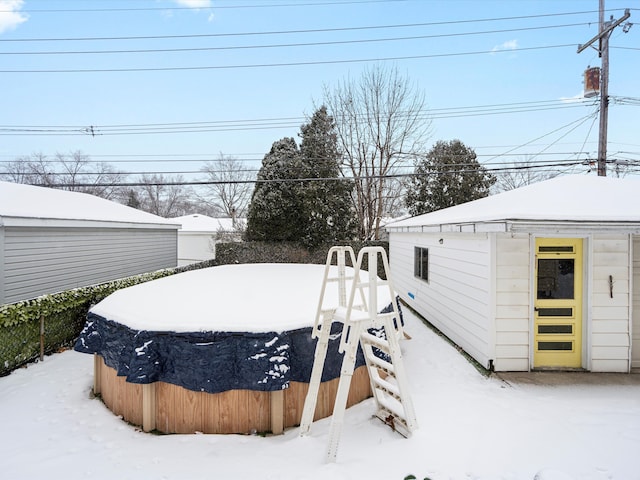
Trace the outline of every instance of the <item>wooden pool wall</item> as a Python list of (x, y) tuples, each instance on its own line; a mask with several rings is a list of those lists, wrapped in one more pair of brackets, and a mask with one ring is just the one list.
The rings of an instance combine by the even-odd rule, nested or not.
[[(308, 388), (308, 383), (291, 382), (288, 389), (271, 392), (244, 390), (235, 390), (214, 394), (191, 391), (182, 387), (163, 382), (147, 384), (135, 384), (126, 382), (124, 377), (117, 376), (116, 370), (106, 366), (101, 356), (94, 354), (94, 393), (100, 396), (109, 409), (129, 423), (139, 426), (146, 432), (155, 431), (166, 433), (190, 433), (233, 434), (265, 433), (280, 434), (287, 428), (299, 425)], [(364, 365), (354, 371), (347, 403), (348, 408), (372, 395), (367, 369)], [(321, 384), (314, 419), (321, 419), (332, 415), (339, 378)]]

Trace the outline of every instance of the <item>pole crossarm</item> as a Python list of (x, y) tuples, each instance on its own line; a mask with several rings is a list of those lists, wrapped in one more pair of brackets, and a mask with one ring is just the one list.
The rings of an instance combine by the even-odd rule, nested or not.
[(586, 43), (578, 46), (577, 53), (580, 53), (596, 41), (602, 39), (606, 35), (607, 35), (614, 29), (631, 16), (630, 11), (627, 7), (623, 16), (619, 19), (605, 28)]

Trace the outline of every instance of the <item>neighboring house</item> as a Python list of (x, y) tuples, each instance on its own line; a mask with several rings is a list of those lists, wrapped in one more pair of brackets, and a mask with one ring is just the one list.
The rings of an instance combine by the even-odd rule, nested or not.
[(41, 295), (104, 282), (128, 276), (175, 266), (177, 262), (177, 231), (180, 225), (169, 220), (91, 195), (28, 185), (0, 182), (0, 304), (11, 303)]
[(578, 369), (602, 372), (627, 372), (640, 366), (640, 181), (594, 176), (564, 176), (388, 225), (392, 277), (399, 296), (485, 367), (501, 371), (528, 371), (534, 369)]
[(246, 223), (244, 219), (220, 218), (215, 218), (199, 214), (193, 214), (174, 218), (172, 220), (180, 223), (182, 227), (178, 233), (178, 265), (181, 266), (208, 260), (215, 258), (215, 245), (217, 241), (240, 241)]
[(388, 232), (385, 227), (390, 224), (410, 217), (410, 214), (404, 214), (395, 218), (387, 217), (382, 217), (380, 223), (378, 240), (383, 241), (388, 241), (389, 237)]

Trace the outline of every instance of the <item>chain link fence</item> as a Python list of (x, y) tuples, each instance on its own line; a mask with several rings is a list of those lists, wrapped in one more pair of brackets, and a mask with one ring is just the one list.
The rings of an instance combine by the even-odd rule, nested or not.
[(41, 359), (46, 355), (73, 345), (83, 326), (88, 305), (75, 306), (50, 316), (42, 315), (36, 318), (31, 318), (15, 325), (7, 326), (0, 326), (0, 376), (8, 374), (16, 368), (27, 363)]

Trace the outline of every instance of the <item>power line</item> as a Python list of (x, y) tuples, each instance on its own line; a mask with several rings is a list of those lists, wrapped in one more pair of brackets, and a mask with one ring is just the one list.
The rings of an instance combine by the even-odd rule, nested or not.
[[(20, 10), (21, 12), (28, 13), (93, 13), (116, 12), (158, 11), (201, 10), (235, 9), (254, 8), (268, 8), (320, 6), (329, 6), (359, 4), (388, 3), (395, 3), (411, 1), (414, 0), (348, 0), (346, 1), (327, 1), (303, 3), (279, 3), (263, 4), (233, 5), (223, 6), (225, 5), (190, 7), (122, 7), (100, 8), (80, 8), (58, 9), (36, 9)], [(11, 13), (15, 10), (0, 10), (0, 13)]]
[[(175, 158), (162, 158), (126, 160), (110, 160), (108, 164), (149, 163), (217, 163), (224, 160), (214, 158), (202, 159), (188, 159), (173, 157)], [(530, 157), (534, 155), (543, 156), (576, 156), (585, 152), (581, 151), (566, 151), (519, 153), (508, 153), (499, 156), (501, 157)], [(234, 158), (235, 161), (242, 163), (261, 162), (265, 153), (261, 153), (259, 158)], [(60, 160), (54, 159), (49, 160), (45, 159), (39, 159), (35, 161), (39, 164), (53, 164), (60, 163)], [(619, 154), (624, 155), (636, 155), (640, 156), (640, 152), (632, 152), (620, 151)], [(495, 158), (494, 154), (476, 154), (477, 158), (490, 157)], [(22, 160), (4, 160), (0, 159), (0, 163), (11, 164)], [(87, 164), (104, 163), (88, 159)], [(93, 157), (111, 157), (111, 155), (93, 155)], [(188, 171), (172, 172), (173, 173), (193, 173)], [(125, 157), (136, 157), (136, 155), (119, 155)], [(115, 173), (132, 173), (130, 172), (112, 172)], [(97, 172), (94, 174), (105, 173), (109, 172)], [(22, 157), (18, 155), (13, 157)], [(505, 162), (496, 162), (499, 164)], [(140, 172), (144, 174), (149, 172)], [(159, 174), (164, 172), (155, 172)]]
[(407, 28), (455, 25), (474, 23), (521, 20), (536, 18), (542, 18), (597, 13), (597, 11), (583, 11), (581, 12), (572, 12), (523, 16), (497, 17), (478, 19), (416, 23), (394, 24), (328, 28), (246, 32), (165, 35), (125, 36), (97, 37), (54, 37), (32, 38), (0, 38), (0, 43), (7, 42), (62, 42), (85, 41), (120, 41), (170, 39), (209, 38), (255, 36), (300, 34), (313, 33), (329, 33), (368, 30)]
[[(169, 162), (173, 163), (214, 162), (223, 161), (218, 157), (222, 154), (225, 157), (233, 157), (233, 159), (242, 162), (252, 162), (261, 161), (266, 152), (242, 152), (234, 153), (216, 152), (214, 153), (195, 153), (191, 154), (181, 153), (119, 154), (91, 154), (90, 158), (104, 158), (111, 159), (115, 158), (115, 160), (109, 160), (109, 163), (136, 163)], [(474, 147), (474, 150), (511, 148), (516, 147), (520, 147), (521, 145), (485, 145)], [(0, 153), (0, 158), (26, 158), (30, 156), (29, 154), (14, 154)], [(544, 155), (574, 155), (580, 152), (545, 152)], [(524, 156), (529, 155), (528, 153), (506, 153), (500, 156)], [(640, 152), (628, 151), (619, 151), (620, 154), (640, 155)], [(490, 154), (483, 154), (475, 153), (479, 157), (493, 157), (496, 155)], [(48, 160), (44, 159), (37, 162), (46, 163), (54, 163), (59, 160)], [(609, 142), (613, 144), (636, 146), (633, 144), (613, 142)], [(528, 143), (529, 148), (539, 146), (538, 144)], [(573, 143), (556, 143), (556, 145), (573, 145)], [(14, 160), (0, 160), (0, 163), (13, 162)], [(95, 163), (95, 160), (88, 160), (89, 163)]]
[[(170, 182), (164, 181), (117, 182), (107, 183), (103, 182), (89, 183), (57, 183), (50, 187), (68, 188), (75, 187), (79, 188), (94, 187), (130, 187), (153, 186), (189, 186), (245, 184), (301, 183), (306, 182), (346, 181), (350, 182), (377, 179), (398, 179), (431, 175), (442, 175), (454, 173), (477, 172), (476, 168), (467, 170), (453, 169), (438, 171), (431, 171), (425, 174), (411, 173), (394, 173), (383, 175), (371, 175), (359, 177), (290, 178), (272, 179), (256, 179), (220, 180), (203, 180)], [(521, 169), (521, 170), (537, 168), (565, 167), (570, 166), (585, 165), (589, 162), (581, 161), (563, 161), (538, 166), (526, 165), (519, 167), (504, 167), (484, 168), (488, 172), (506, 172)]]
[(439, 34), (406, 36), (402, 37), (379, 38), (327, 41), (270, 44), (239, 45), (231, 46), (199, 47), (171, 48), (112, 50), (45, 51), (0, 52), (0, 55), (18, 56), (23, 55), (83, 55), (157, 53), (176, 53), (210, 51), (286, 48), (296, 47), (325, 46), (403, 41), (478, 35), (552, 29), (557, 28), (562, 28), (588, 25), (588, 23), (574, 23), (569, 24), (514, 28), (507, 29)]
[[(76, 172), (60, 171), (47, 171), (45, 175), (56, 176), (76, 176), (80, 177), (87, 176), (103, 176), (158, 175), (189, 175), (232, 174), (256, 174), (261, 170), (258, 168), (243, 168), (241, 169), (211, 170), (207, 169), (191, 170), (125, 171), (80, 171)], [(505, 168), (511, 169), (516, 168), (547, 166), (550, 160), (544, 161), (532, 162), (529, 157), (526, 161), (502, 162), (482, 162), (481, 165), (486, 168), (496, 169)], [(15, 173), (23, 174), (26, 176), (38, 176), (40, 173), (21, 172), (4, 172), (0, 171), (0, 176), (9, 176)], [(468, 163), (453, 163), (447, 166), (451, 167), (459, 168), (476, 165)], [(413, 169), (414, 165), (405, 165), (396, 167), (396, 171), (409, 169)], [(289, 170), (293, 172), (298, 171), (305, 171), (304, 167), (290, 167)], [(567, 153), (550, 152), (544, 154), (556, 157)], [(573, 164), (576, 160), (571, 159), (562, 161)], [(560, 160), (552, 160), (553, 164), (560, 162)], [(455, 158), (455, 155), (448, 155), (448, 158)], [(457, 155), (461, 158), (466, 158), (466, 155)], [(59, 163), (54, 161), (42, 163)]]
[(577, 124), (581, 124), (585, 122), (590, 118), (595, 115), (599, 112), (596, 110), (590, 114), (573, 121), (563, 126), (557, 128), (531, 140), (530, 141), (515, 147), (511, 149), (504, 153), (493, 156), (490, 160), (500, 157), (506, 154), (511, 153), (521, 148), (550, 135)]
[(119, 73), (146, 72), (171, 71), (217, 70), (236, 69), (270, 68), (304, 66), (315, 66), (337, 64), (380, 62), (412, 60), (486, 54), (492, 54), (520, 52), (570, 47), (575, 48), (577, 44), (562, 44), (533, 47), (512, 48), (506, 51), (500, 50), (489, 50), (421, 55), (353, 59), (308, 61), (228, 65), (208, 65), (173, 67), (139, 67), (117, 68), (67, 69), (32, 69), (28, 70), (22, 69), (17, 70), (9, 69), (0, 70), (0, 73), (10, 74), (17, 73)]
[[(63, 181), (54, 183), (48, 186), (55, 187), (77, 187), (100, 186), (125, 187), (135, 187), (151, 185), (156, 186), (186, 186), (232, 184), (287, 183), (314, 182), (323, 181), (356, 181), (368, 179), (401, 179), (435, 174), (439, 175), (444, 174), (476, 172), (477, 168), (470, 164), (451, 164), (446, 170), (433, 170), (423, 174), (414, 172), (406, 173), (395, 173), (384, 175), (373, 175), (358, 177), (322, 177), (267, 179), (254, 179), (190, 180), (165, 180), (162, 176), (174, 174), (178, 175), (204, 173), (200, 171), (188, 172), (116, 172), (98, 173), (84, 172), (75, 178), (81, 178), (94, 175), (107, 176), (120, 176), (137, 175), (144, 176), (149, 175), (160, 176), (160, 179), (147, 178), (143, 180), (128, 182), (117, 181), (113, 182), (90, 182), (83, 181), (68, 183)], [(584, 160), (569, 160), (549, 162), (537, 164), (530, 164), (525, 162), (521, 165), (513, 164), (514, 165), (499, 164), (494, 167), (483, 166), (486, 172), (494, 174), (502, 174), (525, 170), (536, 170), (547, 171), (551, 168), (563, 168), (579, 166), (594, 166), (596, 162), (594, 158)], [(628, 159), (608, 159), (609, 164), (640, 168), (640, 160)], [(60, 177), (75, 176), (71, 173), (55, 173), (51, 172), (47, 174)], [(230, 172), (220, 171), (214, 173), (239, 173), (236, 171)], [(258, 171), (242, 171), (242, 173), (249, 173)], [(0, 177), (10, 175), (0, 173)], [(25, 177), (34, 176), (25, 173)]]
[(589, 137), (590, 137), (593, 127), (594, 126), (597, 119), (597, 117), (595, 114), (593, 117), (593, 120), (585, 137), (585, 139), (583, 143), (581, 149), (580, 147), (580, 152), (582, 153)]
[[(194, 122), (181, 122), (150, 124), (132, 124), (79, 126), (63, 125), (56, 126), (38, 125), (0, 125), (0, 135), (24, 136), (28, 135), (35, 136), (52, 135), (61, 136), (78, 135), (103, 136), (126, 135), (192, 133), (261, 130), (268, 129), (297, 128), (307, 119), (303, 117), (285, 117), (276, 118), (210, 121)], [(424, 121), (439, 119), (533, 112), (540, 111), (579, 108), (593, 105), (593, 101), (583, 99), (579, 101), (564, 102), (560, 100), (536, 101), (462, 107), (455, 107), (425, 110), (419, 113), (419, 118)], [(400, 118), (404, 115), (400, 112), (396, 115)]]

